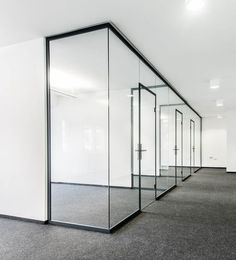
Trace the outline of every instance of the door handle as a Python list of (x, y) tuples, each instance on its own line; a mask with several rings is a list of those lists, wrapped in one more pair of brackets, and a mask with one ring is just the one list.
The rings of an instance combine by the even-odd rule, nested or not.
[(139, 145), (138, 143), (138, 149), (134, 150), (137, 152), (138, 152), (138, 160), (141, 160), (142, 158), (142, 152), (146, 152), (147, 150), (146, 149), (142, 149), (142, 144)]
[(179, 147), (178, 149), (176, 144), (173, 150), (176, 151), (180, 150)]
[(178, 147), (176, 145), (174, 149), (173, 149), (175, 152), (175, 156), (177, 156), (177, 152), (181, 149), (176, 148)]

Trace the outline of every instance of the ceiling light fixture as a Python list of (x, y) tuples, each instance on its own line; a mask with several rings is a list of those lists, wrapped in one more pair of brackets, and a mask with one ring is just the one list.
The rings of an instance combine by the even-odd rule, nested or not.
[(217, 115), (218, 120), (219, 119), (223, 119), (223, 116), (221, 115)]
[(215, 80), (211, 80), (210, 83), (210, 88), (212, 89), (216, 89), (220, 88), (220, 81), (217, 79), (213, 79)]
[(203, 0), (187, 0), (185, 1), (186, 3), (186, 8), (190, 11), (198, 11), (202, 9), (205, 5), (205, 1)]
[(216, 100), (216, 106), (219, 107), (223, 107), (224, 106), (224, 102), (221, 98), (220, 100)]

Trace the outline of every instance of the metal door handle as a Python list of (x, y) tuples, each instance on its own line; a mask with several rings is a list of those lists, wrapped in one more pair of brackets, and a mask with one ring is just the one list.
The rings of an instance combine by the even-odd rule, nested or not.
[(138, 152), (138, 160), (141, 160), (142, 158), (142, 152), (146, 152), (147, 150), (146, 149), (142, 149), (142, 144), (139, 145), (138, 143), (138, 149), (134, 151)]

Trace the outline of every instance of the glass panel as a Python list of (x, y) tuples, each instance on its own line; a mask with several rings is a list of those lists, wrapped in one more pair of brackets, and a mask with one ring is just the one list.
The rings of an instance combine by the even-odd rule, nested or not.
[(155, 167), (155, 163), (157, 168), (158, 158), (158, 154), (154, 152), (157, 140), (155, 142), (155, 135), (159, 134), (155, 130), (155, 115), (154, 111), (155, 103), (155, 95), (152, 89), (158, 84), (162, 84), (162, 81), (157, 82), (157, 78), (155, 74), (140, 60), (140, 78), (139, 78), (141, 85), (152, 91), (152, 93), (148, 92), (146, 89), (142, 88), (140, 93), (141, 97), (141, 134), (141, 138), (142, 150), (148, 150), (142, 153), (142, 157), (140, 173), (141, 185), (141, 201), (142, 209), (155, 199), (156, 191), (153, 186), (156, 184)]
[(183, 178), (189, 177), (191, 173), (190, 162), (190, 117), (192, 113), (188, 106), (184, 105), (182, 109), (184, 118), (183, 119), (183, 133), (184, 131), (183, 138), (183, 144), (184, 142), (183, 149)]
[[(175, 158), (176, 148), (176, 110), (177, 108), (180, 112), (181, 111), (180, 107), (184, 105), (183, 101), (170, 89), (169, 90), (169, 99), (168, 116), (169, 142), (169, 154), (168, 159), (169, 157), (169, 164), (168, 175), (172, 177), (173, 178), (175, 178), (176, 172), (175, 166), (176, 164), (176, 156)], [(177, 181), (180, 182), (182, 179), (181, 173), (179, 177), (178, 175)], [(177, 182), (174, 183), (177, 184)]]
[(190, 173), (194, 173), (197, 169), (199, 169), (201, 165), (201, 135), (200, 129), (201, 127), (201, 120), (198, 115), (196, 115), (192, 110), (191, 112), (190, 118), (190, 122), (191, 144), (191, 160), (190, 160), (192, 168)]
[(183, 115), (180, 111), (176, 109), (176, 114), (175, 129), (175, 133), (176, 137), (175, 141), (175, 145), (176, 169), (177, 176), (179, 179), (183, 179)]
[(194, 122), (191, 118), (190, 123), (190, 150), (191, 148), (190, 153), (190, 162), (191, 170), (191, 174), (194, 173), (195, 163), (195, 120)]
[[(157, 181), (157, 189), (160, 190), (169, 188), (175, 185), (175, 172), (173, 167), (174, 165), (174, 161), (172, 165), (170, 165), (170, 135), (171, 137), (170, 129), (171, 118), (169, 114), (170, 110), (170, 109), (169, 105), (167, 105), (163, 104), (160, 108), (160, 144), (161, 148), (160, 165), (160, 172), (159, 177)], [(172, 151), (173, 147), (171, 147), (171, 152), (174, 152)], [(174, 129), (171, 129), (173, 132), (174, 133)]]
[(83, 225), (87, 225), (108, 228), (108, 82), (107, 29), (97, 31), (51, 41), (50, 46), (50, 76), (51, 110), (51, 220)]
[(137, 150), (138, 149), (139, 139), (139, 105), (140, 107), (139, 100), (139, 86), (137, 83), (137, 88), (134, 89), (132, 95), (133, 95), (132, 100), (132, 109), (133, 119), (132, 117), (133, 122), (133, 126), (132, 131), (133, 135), (132, 142), (132, 186), (134, 189), (139, 189), (139, 184), (141, 184), (140, 180), (139, 171), (139, 158)]
[(137, 151), (139, 155), (139, 159), (141, 160), (140, 165), (141, 165), (140, 169), (141, 181), (141, 207), (143, 208), (153, 201), (155, 198), (156, 171), (156, 124), (155, 111), (156, 107), (155, 94), (151, 93), (140, 85), (140, 107), (141, 137), (139, 146), (137, 147)]
[(169, 87), (165, 86), (161, 81), (157, 79), (156, 87), (152, 91), (156, 92), (157, 98), (157, 109), (159, 113), (157, 113), (157, 134), (158, 138), (157, 142), (159, 146), (158, 153), (158, 167), (159, 171), (157, 171), (157, 196), (175, 185), (175, 173), (174, 168), (169, 166), (169, 141), (170, 135), (169, 128), (170, 124), (168, 123), (171, 121), (169, 115), (170, 111), (169, 100)]
[(195, 164), (196, 168), (195, 171), (201, 167), (201, 120), (196, 114), (195, 119)]
[[(109, 35), (109, 60), (110, 67), (109, 71), (110, 87), (110, 99), (109, 105), (110, 111), (110, 223), (111, 227), (115, 225), (122, 220), (139, 209), (139, 181), (137, 167), (137, 154), (133, 151), (137, 148), (133, 146), (133, 135), (136, 141), (137, 140), (138, 132), (138, 101), (137, 97), (138, 93), (139, 67), (139, 60), (110, 30)], [(134, 180), (135, 185), (132, 184)]]

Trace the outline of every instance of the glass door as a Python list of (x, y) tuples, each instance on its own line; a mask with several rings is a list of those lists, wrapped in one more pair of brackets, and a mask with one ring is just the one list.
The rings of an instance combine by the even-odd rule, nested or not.
[(135, 151), (137, 154), (139, 170), (139, 180), (140, 202), (140, 209), (142, 209), (148, 205), (155, 200), (156, 196), (156, 172), (157, 166), (156, 159), (157, 155), (156, 146), (156, 94), (146, 87), (139, 82), (139, 93), (138, 97), (139, 99), (139, 114), (138, 112), (139, 120), (139, 130), (138, 143)]
[(176, 109), (175, 112), (175, 145), (174, 149), (175, 155), (175, 172), (176, 178), (177, 176), (176, 183), (178, 180), (182, 180), (184, 179), (183, 172), (183, 113)]
[(190, 122), (190, 170), (191, 174), (194, 173), (195, 163), (195, 121), (191, 119)]

